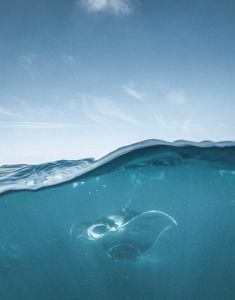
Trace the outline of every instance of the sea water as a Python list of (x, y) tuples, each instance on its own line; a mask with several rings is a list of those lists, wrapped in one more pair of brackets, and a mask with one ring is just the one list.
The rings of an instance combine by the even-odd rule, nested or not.
[[(61, 161), (39, 165), (0, 166), (0, 300), (129, 300), (231, 300), (235, 299), (235, 144), (231, 142), (211, 143), (212, 142), (192, 143), (181, 141), (170, 143), (158, 141), (147, 141), (119, 149), (99, 160)], [(79, 230), (123, 210), (128, 209), (141, 215), (150, 211), (159, 211), (172, 217), (177, 224), (164, 232), (143, 251), (131, 257), (124, 252), (121, 258), (114, 259), (102, 245), (103, 229), (99, 232), (101, 239), (92, 239), (78, 234)], [(158, 225), (150, 227), (143, 221), (133, 233), (128, 226), (124, 228), (130, 238), (135, 234), (136, 247), (158, 231)], [(121, 233), (118, 239), (126, 243), (126, 238)], [(114, 231), (112, 235), (114, 245), (116, 236)]]

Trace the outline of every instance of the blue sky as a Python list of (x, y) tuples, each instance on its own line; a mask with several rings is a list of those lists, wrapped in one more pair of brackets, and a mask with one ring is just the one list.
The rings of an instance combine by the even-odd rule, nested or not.
[(0, 0), (0, 164), (11, 163), (30, 163), (48, 161), (59, 159), (74, 159), (86, 157), (99, 157), (120, 146), (149, 138), (156, 138), (171, 141), (178, 139), (197, 140), (235, 140), (235, 5), (234, 1), (200, 0), (195, 1), (151, 0), (39, 0), (29, 0), (15, 1)]

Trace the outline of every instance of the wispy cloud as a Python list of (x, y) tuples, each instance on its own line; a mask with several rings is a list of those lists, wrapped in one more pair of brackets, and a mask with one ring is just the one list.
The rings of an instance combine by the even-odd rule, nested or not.
[(202, 137), (205, 132), (205, 125), (198, 122), (193, 119), (193, 116), (190, 115), (183, 117), (183, 121), (181, 118), (174, 118), (173, 119), (171, 115), (161, 114), (156, 114), (154, 115), (156, 122), (156, 127), (162, 131), (162, 132), (167, 133), (167, 135), (173, 137), (170, 139), (179, 139), (179, 137), (183, 139), (187, 139), (191, 140), (196, 139), (201, 139), (200, 137), (201, 135)]
[[(34, 105), (30, 104), (26, 101), (20, 97), (13, 95), (15, 96), (11, 96), (10, 99), (12, 101), (14, 101), (15, 107), (19, 108), (18, 109), (21, 113), (21, 115), (31, 115), (35, 114), (35, 112), (39, 113), (39, 110), (37, 110), (32, 106)], [(42, 109), (42, 106), (39, 107)]]
[(130, 84), (126, 85), (121, 85), (121, 87), (127, 95), (140, 101), (143, 101), (145, 97), (145, 94), (144, 94), (136, 89), (133, 85), (134, 84)]
[[(11, 107), (14, 107), (14, 111), (17, 111), (17, 113), (12, 112), (12, 116), (19, 117), (21, 118), (19, 119), (18, 117), (17, 121), (24, 119), (32, 119), (38, 121), (43, 121), (46, 119), (54, 117), (55, 119), (53, 120), (56, 120), (64, 114), (63, 110), (58, 106), (45, 104), (40, 104), (36, 102), (28, 101), (16, 95), (12, 95), (8, 97)], [(7, 110), (9, 110), (8, 107)]]
[(76, 61), (75, 57), (71, 55), (66, 54), (62, 54), (64, 55), (61, 55), (61, 58), (66, 64), (73, 65)]
[(31, 54), (21, 55), (17, 57), (17, 62), (19, 67), (26, 71), (31, 71), (31, 70), (35, 63), (38, 58), (39, 57), (35, 54), (33, 53), (29, 53)]
[(189, 132), (190, 131), (190, 127), (191, 119), (188, 119), (184, 121), (182, 125), (182, 130), (185, 132)]
[(98, 101), (92, 97), (88, 96), (82, 96), (81, 101), (83, 113), (87, 119), (88, 118), (90, 120), (98, 123), (102, 123), (103, 119), (102, 115), (99, 114), (96, 109), (95, 105), (95, 101)]
[(4, 128), (8, 129), (13, 128), (40, 129), (51, 129), (58, 128), (73, 127), (82, 126), (81, 124), (75, 123), (68, 123), (50, 122), (33, 122), (13, 121), (0, 121), (0, 128)]
[(13, 117), (17, 116), (17, 114), (12, 112), (7, 109), (3, 108), (5, 107), (0, 106), (0, 115), (3, 115), (9, 117)]
[(118, 14), (126, 15), (131, 13), (133, 9), (133, 5), (131, 1), (129, 0), (78, 0), (80, 1), (76, 1), (76, 3), (81, 5), (87, 9), (88, 11), (95, 12), (104, 12)]
[(118, 105), (116, 101), (106, 98), (102, 97), (98, 97), (90, 95), (82, 95), (81, 98), (82, 107), (83, 111), (87, 118), (94, 121), (98, 122), (102, 122), (107, 118), (113, 121), (124, 121), (133, 124), (137, 124), (138, 122), (132, 117), (130, 113), (126, 112), (120, 105)]
[(115, 118), (119, 120), (125, 121), (131, 123), (136, 123), (135, 119), (128, 113), (124, 111), (113, 101), (106, 99), (98, 99), (95, 101), (95, 105), (98, 112), (103, 115), (110, 118)]
[(186, 103), (187, 102), (187, 98), (185, 90), (181, 89), (182, 90), (174, 90), (176, 89), (169, 91), (166, 96), (168, 101), (176, 105), (180, 106)]

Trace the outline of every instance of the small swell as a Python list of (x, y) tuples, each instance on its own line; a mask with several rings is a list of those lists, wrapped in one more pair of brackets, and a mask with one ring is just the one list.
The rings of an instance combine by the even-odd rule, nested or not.
[(0, 193), (16, 190), (34, 190), (67, 182), (86, 174), (104, 174), (122, 167), (127, 168), (135, 168), (148, 165), (157, 166), (173, 166), (186, 163), (202, 163), (209, 164), (222, 170), (230, 169), (235, 170), (235, 142), (228, 141), (216, 142), (207, 141), (195, 142), (180, 140), (173, 142), (169, 142), (158, 140), (146, 140), (137, 143), (122, 147), (108, 154), (102, 158), (97, 160), (90, 158), (79, 160), (64, 160), (36, 165), (28, 165), (24, 164), (14, 165), (5, 165), (0, 167)]

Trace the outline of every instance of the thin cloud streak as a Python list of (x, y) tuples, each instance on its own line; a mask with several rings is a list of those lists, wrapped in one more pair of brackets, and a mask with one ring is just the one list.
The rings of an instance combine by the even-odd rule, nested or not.
[(7, 109), (3, 108), (5, 107), (0, 106), (0, 115), (3, 115), (9, 117), (14, 117), (18, 115), (12, 112)]
[(133, 124), (138, 124), (138, 123), (129, 113), (125, 111), (113, 100), (106, 98), (102, 97), (98, 97), (91, 95), (81, 95), (81, 100), (83, 112), (86, 117), (91, 120), (100, 123), (108, 119), (111, 121), (122, 121)]
[[(32, 119), (39, 122), (41, 121), (45, 121), (46, 120), (52, 116), (56, 118), (55, 121), (60, 120), (61, 115), (65, 115), (61, 108), (57, 106), (57, 107), (51, 105), (43, 104), (40, 105), (36, 102), (31, 103), (17, 96), (13, 95), (8, 98), (10, 107), (11, 108), (0, 106), (0, 116), (2, 114), (1, 113), (7, 115), (7, 116), (18, 117), (15, 121), (19, 121), (30, 120)], [(14, 111), (12, 111), (13, 109), (14, 107)]]
[(189, 132), (190, 130), (191, 119), (188, 119), (184, 121), (182, 125), (182, 130), (186, 132)]
[(93, 101), (93, 100), (86, 97), (82, 97), (81, 101), (83, 113), (87, 119), (88, 118), (91, 122), (92, 121), (99, 123), (102, 123), (103, 121), (102, 115), (101, 117), (100, 114), (98, 114), (94, 106)]
[(95, 105), (98, 112), (103, 115), (112, 119), (112, 118), (128, 122), (129, 123), (135, 124), (137, 123), (135, 119), (130, 115), (126, 112), (125, 112), (113, 101), (107, 99), (103, 99), (100, 101), (99, 99), (95, 101)]
[(127, 95), (140, 101), (144, 101), (145, 95), (137, 90), (137, 89), (130, 85), (121, 85), (121, 87), (123, 90)]

